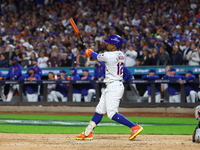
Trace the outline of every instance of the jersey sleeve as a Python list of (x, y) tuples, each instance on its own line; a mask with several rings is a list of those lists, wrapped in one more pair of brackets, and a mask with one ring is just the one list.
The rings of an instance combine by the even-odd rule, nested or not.
[(104, 61), (104, 62), (108, 61), (108, 58), (106, 53), (101, 53), (103, 54), (98, 54), (97, 59), (99, 61)]

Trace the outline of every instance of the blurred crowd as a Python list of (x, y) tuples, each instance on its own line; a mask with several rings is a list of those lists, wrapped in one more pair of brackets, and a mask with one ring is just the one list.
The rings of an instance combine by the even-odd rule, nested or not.
[(125, 53), (126, 59), (125, 65), (128, 67), (137, 66), (154, 65), (199, 65), (200, 61), (200, 44), (199, 40), (200, 36), (200, 0), (169, 0), (165, 1), (159, 0), (96, 0), (91, 1), (83, 0), (0, 0), (0, 68), (5, 68), (10, 67), (12, 58), (17, 58), (23, 68), (29, 68), (33, 59), (38, 58), (38, 66), (42, 68), (51, 67), (94, 67), (96, 63), (87, 59), (84, 55), (84, 48), (81, 42), (75, 34), (68, 20), (72, 17), (81, 31), (82, 36), (87, 48), (91, 48), (100, 53), (106, 51), (104, 39), (113, 34), (118, 34), (123, 38), (124, 42), (121, 50)]

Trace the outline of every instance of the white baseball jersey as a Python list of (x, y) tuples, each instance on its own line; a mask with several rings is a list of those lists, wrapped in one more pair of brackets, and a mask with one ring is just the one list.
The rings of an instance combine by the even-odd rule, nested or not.
[(98, 55), (97, 57), (98, 61), (103, 61), (105, 62), (106, 70), (106, 76), (104, 80), (105, 83), (115, 81), (119, 81), (123, 79), (123, 69), (125, 60), (124, 55), (121, 51), (116, 51), (112, 52), (106, 52)]
[(41, 68), (47, 68), (48, 67), (47, 62), (49, 58), (45, 57), (44, 58), (40, 57), (38, 60), (38, 66)]

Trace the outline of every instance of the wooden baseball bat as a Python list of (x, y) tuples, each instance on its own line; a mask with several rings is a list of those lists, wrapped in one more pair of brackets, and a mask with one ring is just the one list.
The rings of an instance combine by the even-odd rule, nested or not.
[(69, 21), (71, 25), (77, 36), (78, 36), (82, 43), (85, 49), (88, 48), (85, 46), (85, 42), (84, 44), (80, 31), (77, 26), (72, 17), (71, 19), (70, 17)]
[[(78, 36), (84, 47), (84, 49), (88, 49), (87, 48), (84, 42), (83, 41), (82, 36), (79, 29), (78, 28), (76, 24), (73, 19), (74, 18), (70, 18), (69, 21), (71, 25), (77, 36)], [(94, 61), (96, 59), (90, 58), (91, 61)]]

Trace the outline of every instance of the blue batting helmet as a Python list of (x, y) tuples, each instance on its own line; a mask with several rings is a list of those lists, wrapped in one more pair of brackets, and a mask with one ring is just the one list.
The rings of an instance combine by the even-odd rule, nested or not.
[(106, 43), (114, 44), (118, 49), (120, 49), (123, 42), (123, 39), (118, 35), (110, 35), (108, 39), (104, 40)]

